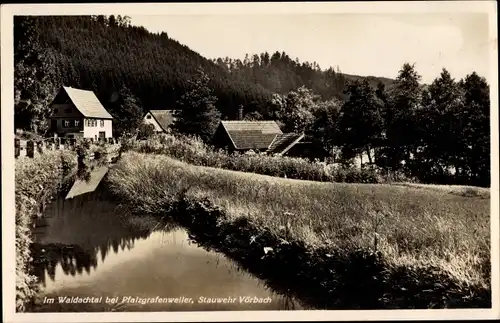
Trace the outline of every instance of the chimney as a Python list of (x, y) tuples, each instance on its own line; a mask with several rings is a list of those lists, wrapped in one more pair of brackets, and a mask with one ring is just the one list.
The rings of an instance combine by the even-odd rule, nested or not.
[(240, 105), (239, 110), (238, 118), (239, 120), (243, 120), (243, 105)]

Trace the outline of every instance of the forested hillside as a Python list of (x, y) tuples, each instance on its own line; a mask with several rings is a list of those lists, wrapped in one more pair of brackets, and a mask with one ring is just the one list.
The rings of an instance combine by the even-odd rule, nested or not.
[[(246, 112), (258, 111), (265, 116), (267, 110), (266, 106), (273, 93), (285, 93), (304, 85), (312, 89), (324, 98), (341, 97), (346, 78), (341, 73), (330, 68), (324, 71), (320, 70), (315, 63), (304, 62), (299, 63), (297, 59), (293, 60), (285, 53), (262, 53), (257, 59), (241, 61), (229, 59), (208, 60), (175, 39), (170, 39), (167, 33), (150, 33), (144, 28), (131, 25), (130, 18), (117, 16), (41, 16), (29, 18), (40, 49), (44, 50), (44, 61), (50, 61), (51, 79), (53, 86), (63, 84), (69, 86), (93, 90), (105, 105), (126, 87), (141, 102), (144, 109), (177, 109), (177, 102), (186, 90), (187, 80), (193, 77), (200, 66), (210, 78), (210, 85), (217, 99), (216, 107), (221, 111), (223, 118), (236, 118), (239, 105), (244, 105)], [(17, 20), (16, 43), (24, 42), (21, 18)]]
[(343, 91), (348, 81), (362, 80), (366, 79), (370, 85), (376, 87), (380, 83), (389, 88), (394, 84), (394, 80), (386, 78), (370, 76), (366, 77), (345, 74), (341, 72), (339, 67), (330, 67), (323, 69), (315, 62), (302, 62), (297, 58), (293, 59), (285, 52), (280, 52), (276, 51), (271, 56), (268, 52), (250, 55), (247, 53), (243, 61), (227, 57), (214, 59), (212, 61), (236, 78), (244, 81), (248, 83), (259, 84), (272, 92), (283, 94), (296, 89), (302, 86), (309, 88), (317, 94), (324, 100), (328, 100), (334, 98), (345, 99), (346, 97)]
[(229, 58), (207, 59), (167, 35), (166, 31), (155, 35), (142, 27), (132, 26), (128, 17), (112, 16), (35, 16), (31, 17), (15, 17), (14, 35), (15, 47), (15, 126), (44, 135), (47, 128), (48, 106), (61, 84), (94, 91), (102, 103), (115, 118), (112, 131), (116, 137), (137, 128), (146, 109), (183, 109), (175, 128), (182, 133), (209, 138), (219, 119), (237, 119), (239, 107), (244, 107), (245, 119), (270, 119), (278, 121), (284, 131), (304, 132), (308, 141), (316, 141), (333, 154), (336, 161), (349, 164), (355, 156), (366, 154), (371, 164), (390, 172), (401, 172), (425, 182), (466, 184), (488, 186), (490, 182), (489, 86), (485, 78), (473, 72), (458, 81), (443, 67), (442, 74), (430, 84), (423, 86), (416, 67), (408, 62), (402, 66), (395, 79), (346, 75), (337, 68), (320, 69), (316, 63), (303, 62), (279, 52), (248, 55), (243, 61)]

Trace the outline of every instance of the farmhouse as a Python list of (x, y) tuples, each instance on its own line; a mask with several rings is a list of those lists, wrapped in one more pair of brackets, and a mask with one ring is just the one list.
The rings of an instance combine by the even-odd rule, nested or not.
[(271, 154), (284, 155), (305, 136), (303, 134), (287, 133), (283, 133), (275, 121), (242, 121), (221, 121), (216, 131), (213, 139), (213, 143), (215, 147), (226, 149), (230, 152), (235, 151), (245, 152), (251, 150), (258, 152), (264, 152)]
[(150, 124), (154, 126), (156, 132), (170, 132), (170, 127), (175, 120), (175, 115), (177, 114), (177, 110), (149, 110), (144, 117), (144, 121), (146, 124)]
[(61, 137), (71, 138), (75, 138), (79, 137), (96, 139), (101, 138), (112, 138), (112, 122), (113, 118), (106, 110), (92, 91), (84, 90), (63, 86), (55, 97), (50, 106), (52, 111), (50, 116), (51, 122), (51, 131)]

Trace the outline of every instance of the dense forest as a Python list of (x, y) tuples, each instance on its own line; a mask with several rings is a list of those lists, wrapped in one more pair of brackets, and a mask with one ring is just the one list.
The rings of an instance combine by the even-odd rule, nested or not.
[(43, 134), (47, 127), (48, 105), (61, 85), (92, 90), (115, 118), (114, 133), (119, 135), (138, 127), (145, 109), (180, 109), (184, 111), (176, 130), (208, 138), (218, 119), (236, 119), (239, 107), (243, 107), (246, 119), (277, 119), (284, 131), (305, 132), (308, 140), (317, 142), (336, 156), (336, 160), (348, 164), (357, 156), (365, 153), (371, 165), (376, 165), (385, 171), (401, 172), (425, 182), (489, 186), (490, 180), (489, 86), (484, 78), (473, 72), (460, 80), (455, 80), (446, 69), (430, 84), (423, 86), (415, 66), (408, 63), (402, 66), (395, 79), (346, 75), (337, 68), (322, 69), (314, 62), (300, 62), (283, 52), (248, 54), (243, 61), (226, 57), (209, 60), (171, 38), (165, 32), (154, 34), (142, 27), (132, 26), (130, 18), (118, 16), (36, 16), (30, 17), (15, 17), (14, 35), (15, 47), (15, 128), (22, 128)]
[[(266, 116), (266, 105), (273, 93), (285, 93), (302, 85), (306, 85), (326, 98), (341, 97), (345, 79), (341, 73), (332, 69), (321, 71), (317, 65), (290, 59), (286, 53), (262, 53), (257, 60), (245, 61), (226, 59), (209, 60), (175, 40), (170, 38), (166, 32), (158, 33), (150, 33), (145, 28), (131, 25), (129, 17), (113, 16), (38, 16), (28, 18), (35, 34), (38, 46), (44, 50), (44, 60), (51, 63), (52, 80), (55, 85), (64, 84), (68, 86), (93, 90), (104, 104), (110, 101), (121, 89), (126, 88), (140, 100), (144, 109), (178, 109), (177, 102), (186, 89), (188, 79), (194, 76), (200, 66), (210, 77), (210, 86), (218, 99), (216, 105), (223, 117), (231, 119), (237, 117), (238, 106), (243, 105), (248, 113), (256, 111)], [(23, 42), (22, 29), (26, 24), (26, 17), (18, 17), (16, 25), (16, 43)]]

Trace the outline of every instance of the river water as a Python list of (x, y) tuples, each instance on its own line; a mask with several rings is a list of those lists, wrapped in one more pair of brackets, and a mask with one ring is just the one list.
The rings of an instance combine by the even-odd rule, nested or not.
[(47, 207), (44, 217), (37, 220), (34, 230), (34, 258), (36, 274), (40, 281), (40, 291), (34, 311), (45, 312), (90, 311), (185, 311), (240, 310), (281, 310), (302, 309), (300, 305), (291, 298), (273, 293), (259, 280), (243, 270), (235, 263), (221, 254), (204, 250), (189, 240), (185, 230), (172, 224), (163, 223), (152, 217), (132, 215), (125, 209), (115, 203), (98, 186), (97, 191), (76, 196), (72, 199), (58, 198)]

